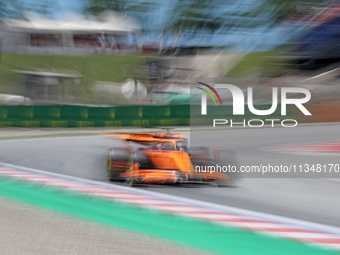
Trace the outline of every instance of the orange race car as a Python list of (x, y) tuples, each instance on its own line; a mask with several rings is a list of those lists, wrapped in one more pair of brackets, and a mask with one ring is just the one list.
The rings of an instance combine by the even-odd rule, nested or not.
[(170, 184), (193, 183), (202, 183), (209, 182), (214, 183), (220, 186), (228, 186), (234, 183), (237, 179), (237, 168), (235, 162), (233, 152), (219, 149), (212, 150), (207, 147), (192, 148), (189, 152), (187, 139), (184, 134), (162, 133), (154, 133), (152, 134), (102, 134), (124, 140), (126, 144), (123, 148), (110, 148), (107, 160), (107, 176), (110, 181), (127, 181), (130, 185), (139, 184)]

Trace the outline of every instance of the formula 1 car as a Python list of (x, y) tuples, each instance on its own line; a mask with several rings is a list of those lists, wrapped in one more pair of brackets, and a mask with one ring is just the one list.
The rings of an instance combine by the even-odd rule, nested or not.
[(212, 150), (207, 147), (192, 148), (189, 152), (187, 139), (184, 134), (162, 133), (154, 133), (152, 134), (101, 134), (103, 135), (110, 136), (121, 139), (125, 142), (125, 146), (118, 148), (110, 148), (107, 160), (107, 176), (109, 181), (124, 181), (129, 183), (129, 185), (142, 184), (170, 184), (193, 183), (214, 183), (220, 186), (231, 186), (238, 179), (237, 174), (236, 166), (233, 153), (229, 151), (220, 149)]

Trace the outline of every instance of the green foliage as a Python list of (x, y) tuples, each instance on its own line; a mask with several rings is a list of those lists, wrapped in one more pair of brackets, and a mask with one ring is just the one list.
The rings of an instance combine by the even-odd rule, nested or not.
[[(259, 1), (255, 0), (240, 1), (230, 0), (172, 0), (168, 6), (168, 12), (164, 13), (167, 17), (165, 24), (160, 23), (157, 30), (161, 31), (163, 26), (170, 35), (175, 31), (179, 31), (188, 35), (195, 35), (199, 33), (213, 33), (218, 31), (225, 33), (232, 31), (238, 28), (247, 30), (260, 27), (270, 29), (288, 19), (297, 12), (297, 6), (304, 5), (308, 7), (317, 6), (323, 6), (330, 3), (330, 0), (263, 0)], [(154, 0), (143, 0), (139, 1), (135, 0), (83, 0), (85, 4), (84, 13), (91, 14), (97, 14), (106, 10), (113, 10), (119, 12), (138, 18), (141, 22), (144, 30), (148, 30), (147, 25), (151, 22), (154, 22), (146, 17), (157, 17), (156, 12), (160, 12), (158, 6), (165, 3), (160, 3)]]
[(124, 12), (125, 12), (127, 5), (127, 1), (117, 0), (87, 0), (89, 1), (85, 1), (85, 8), (84, 6), (83, 12), (88, 14), (92, 14), (94, 15), (102, 12), (106, 10), (112, 10), (123, 13)]
[(178, 1), (172, 12), (169, 19), (168, 24), (166, 28), (168, 30), (175, 30), (196, 32), (199, 30), (207, 30), (214, 31), (218, 29), (223, 26), (225, 19), (222, 15), (218, 13), (218, 10), (222, 5), (224, 1), (216, 0), (211, 1), (209, 0), (185, 0), (183, 1)]
[(145, 1), (123, 0), (84, 0), (84, 4), (83, 13), (95, 15), (100, 13), (106, 10), (110, 10), (125, 14), (132, 15), (130, 16), (138, 17), (142, 14), (144, 14), (150, 11), (151, 11), (151, 7), (155, 6), (157, 4), (147, 0)]
[(20, 13), (21, 9), (20, 6), (20, 2), (17, 0), (8, 1), (6, 0), (0, 0), (0, 17), (17, 17), (21, 15)]
[[(220, 30), (227, 32), (237, 28), (250, 29), (260, 27), (265, 27), (270, 28), (276, 26), (296, 13), (298, 5), (305, 2), (312, 6), (320, 4), (320, 1), (314, 0), (304, 1), (306, 0), (286, 0), (284, 1), (280, 0), (244, 1), (224, 0), (178, 0), (177, 3), (173, 9), (168, 21), (167, 30), (173, 31), (178, 30), (196, 34), (198, 31), (206, 32), (208, 31), (213, 32)], [(329, 0), (327, 1), (321, 1), (321, 3), (327, 4)]]
[(23, 13), (25, 11), (33, 11), (44, 15), (48, 14), (54, 9), (57, 7), (57, 2), (52, 0), (32, 0), (28, 3), (22, 0), (0, 0), (0, 18), (19, 18), (23, 19), (24, 18)]
[(317, 6), (324, 6), (330, 3), (332, 1), (328, 0), (287, 0), (283, 1), (279, 0), (264, 0), (259, 2), (259, 4), (254, 8), (242, 14), (242, 17), (250, 18), (252, 20), (252, 24), (248, 24), (254, 27), (264, 25), (264, 21), (268, 27), (272, 27), (277, 25), (290, 18), (297, 13), (299, 6), (303, 6), (311, 8)]
[(118, 12), (135, 18), (141, 22), (143, 31), (148, 31), (151, 29), (145, 26), (145, 24), (151, 23), (150, 18), (159, 5), (159, 3), (151, 0), (140, 0), (142, 1), (130, 0), (84, 0), (84, 6), (83, 10), (82, 10), (84, 14), (96, 15), (101, 13), (107, 10)]

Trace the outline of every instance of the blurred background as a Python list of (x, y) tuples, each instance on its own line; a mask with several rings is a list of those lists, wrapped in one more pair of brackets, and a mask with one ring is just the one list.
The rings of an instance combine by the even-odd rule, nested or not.
[[(312, 103), (333, 103), (339, 101), (338, 69), (340, 57), (338, 29), (340, 1), (287, 1), (267, 0), (242, 2), (214, 0), (155, 1), (133, 0), (120, 1), (112, 0), (94, 0), (52, 1), (16, 0), (10, 2), (0, 1), (1, 24), (0, 29), (0, 103), (4, 105), (13, 104), (74, 104), (81, 105), (181, 104), (190, 102), (190, 89), (195, 88), (198, 81), (212, 84), (219, 83), (231, 83), (243, 88), (251, 86), (258, 90), (257, 99), (259, 103), (271, 102), (271, 86), (298, 86), (308, 88), (312, 93)], [(192, 91), (191, 97), (198, 92)]]
[[(28, 168), (37, 169), (70, 177), (78, 177), (84, 182), (94, 181), (99, 185), (155, 194), (202, 201), (214, 207), (225, 206), (234, 214), (235, 208), (307, 221), (310, 226), (302, 229), (289, 228), (283, 236), (296, 240), (298, 236), (305, 238), (303, 242), (321, 243), (338, 251), (340, 246), (339, 195), (339, 156), (340, 86), (340, 0), (247, 0), (241, 1), (227, 0), (0, 0), (0, 127), (11, 127), (1, 129), (0, 138), (0, 183), (1, 205), (0, 216), (4, 223), (0, 234), (5, 254), (112, 254), (112, 250), (121, 254), (205, 254), (215, 251), (228, 254), (335, 254), (331, 251), (308, 246), (305, 252), (298, 247), (305, 243), (290, 241), (282, 244), (275, 238), (268, 243), (257, 241), (260, 235), (252, 233), (256, 239), (240, 239), (240, 232), (233, 234), (223, 221), (226, 230), (210, 229), (214, 224), (195, 227), (171, 225), (172, 220), (154, 221), (156, 213), (143, 207), (132, 220), (122, 212), (123, 219), (111, 215), (112, 211), (97, 209), (99, 213), (106, 212), (109, 219), (131, 224), (126, 228), (135, 230), (136, 219), (159, 237), (171, 229), (177, 242), (175, 247), (164, 241), (135, 237), (115, 229), (98, 230), (98, 226), (86, 225), (71, 218), (67, 224), (59, 225), (63, 217), (54, 215), (55, 211), (37, 211), (23, 203), (15, 205), (3, 197), (13, 197), (16, 191), (23, 194), (20, 200), (37, 205), (44, 192), (39, 189), (36, 196), (25, 192), (25, 187), (16, 184), (14, 189), (6, 171), (11, 168), (26, 172)], [(111, 184), (107, 179), (107, 151), (114, 146), (122, 148), (122, 142), (98, 135), (106, 132), (152, 132), (139, 127), (176, 126), (174, 132), (185, 133), (192, 145), (227, 148), (239, 166), (304, 166), (311, 167), (324, 166), (326, 172), (303, 171), (292, 173), (267, 175), (259, 173), (240, 180), (233, 188), (224, 189), (211, 186), (196, 186), (190, 190), (187, 186), (153, 186), (128, 188)], [(311, 100), (304, 105), (313, 115), (305, 117), (297, 108), (289, 111), (285, 118), (296, 119), (300, 125), (295, 128), (217, 128), (212, 131), (211, 122), (206, 122), (200, 113), (201, 92), (198, 81), (213, 86), (220, 83), (237, 85), (247, 95), (247, 86), (254, 89), (254, 108), (267, 110), (272, 105), (272, 87), (300, 87), (308, 89), (312, 95)], [(223, 104), (209, 117), (232, 118), (232, 96), (219, 90)], [(262, 229), (282, 229), (261, 215)], [(332, 236), (320, 236), (325, 227), (313, 223), (332, 226)], [(203, 245), (211, 241), (217, 242), (216, 249), (209, 249)], [(271, 118), (282, 118), (279, 106)], [(195, 241), (190, 247), (184, 246), (186, 237)], [(213, 100), (208, 97), (208, 111), (215, 106)], [(59, 203), (45, 198), (49, 208)], [(243, 231), (250, 225), (242, 225), (242, 230), (248, 238), (250, 231)], [(247, 112), (241, 119), (255, 118)], [(91, 204), (92, 198), (86, 197), (88, 206), (95, 209)], [(253, 227), (258, 223), (244, 218)], [(212, 215), (215, 220), (221, 216), (218, 212)], [(64, 129), (64, 127), (81, 127), (82, 129)], [(81, 207), (80, 212), (91, 212)], [(206, 235), (195, 238), (200, 232)], [(235, 244), (235, 251), (228, 250)], [(208, 250), (192, 250), (201, 247)], [(337, 166), (330, 172), (330, 166)], [(314, 227), (318, 232), (310, 232)]]

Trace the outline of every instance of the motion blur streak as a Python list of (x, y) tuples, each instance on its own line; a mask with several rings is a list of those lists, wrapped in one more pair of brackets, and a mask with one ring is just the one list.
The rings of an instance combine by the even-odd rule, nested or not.
[[(236, 255), (249, 254), (250, 249), (254, 255), (266, 253), (275, 250), (277, 254), (312, 254), (334, 254), (333, 252), (287, 240), (281, 240), (265, 236), (261, 236), (244, 230), (227, 227), (223, 227), (198, 221), (193, 221), (178, 217), (174, 217), (163, 213), (156, 213), (148, 210), (142, 209), (119, 203), (96, 199), (76, 193), (70, 191), (66, 192), (60, 192), (61, 190), (49, 187), (43, 187), (30, 183), (9, 179), (0, 178), (1, 189), (0, 194), (9, 197), (22, 200), (29, 203), (58, 210), (73, 215), (107, 224), (167, 238), (168, 239), (188, 244), (200, 248), (220, 253)], [(210, 238), (213, 233), (214, 238)]]

